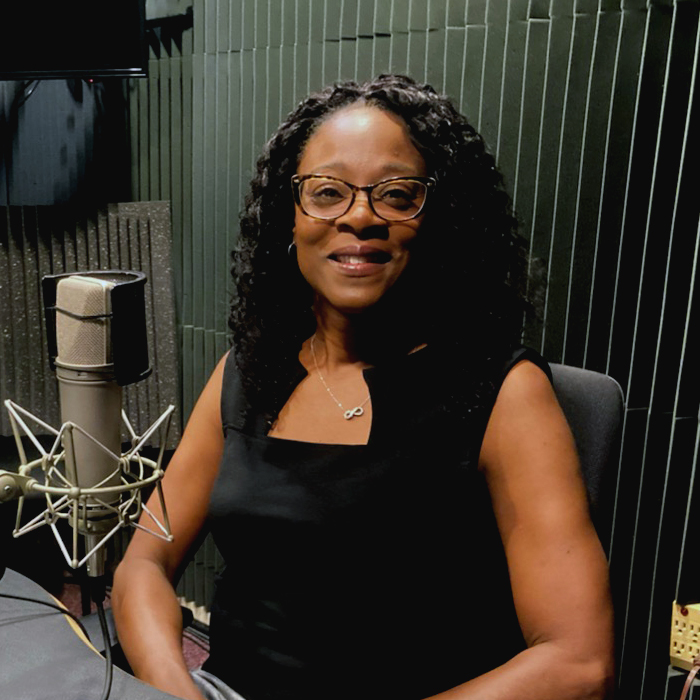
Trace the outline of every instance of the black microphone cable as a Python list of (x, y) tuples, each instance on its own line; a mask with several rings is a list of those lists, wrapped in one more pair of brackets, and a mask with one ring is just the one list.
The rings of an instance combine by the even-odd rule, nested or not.
[(85, 637), (89, 639), (87, 631), (82, 623), (81, 618), (66, 608), (58, 604), (36, 598), (4, 593), (0, 593), (0, 597), (5, 598), (40, 604), (53, 609), (73, 619), (78, 625)]
[(106, 665), (103, 691), (100, 700), (108, 700), (111, 690), (113, 675), (113, 668), (110, 636), (103, 604), (106, 596), (106, 584), (105, 575), (89, 578), (91, 599), (95, 603), (104, 643), (104, 653)]

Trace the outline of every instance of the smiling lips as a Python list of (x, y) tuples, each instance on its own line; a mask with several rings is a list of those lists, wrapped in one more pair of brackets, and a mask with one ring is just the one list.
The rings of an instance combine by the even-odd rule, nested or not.
[(367, 275), (380, 270), (382, 266), (391, 260), (392, 256), (389, 252), (368, 246), (349, 246), (332, 252), (327, 258), (337, 265), (343, 272), (354, 275)]

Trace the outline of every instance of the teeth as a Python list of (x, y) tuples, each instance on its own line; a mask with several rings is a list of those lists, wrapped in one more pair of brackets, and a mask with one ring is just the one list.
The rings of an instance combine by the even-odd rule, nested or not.
[(346, 264), (359, 264), (377, 262), (384, 262), (380, 255), (376, 254), (374, 255), (339, 255), (333, 256), (338, 262)]
[(341, 255), (343, 256), (338, 256), (338, 260), (343, 263), (352, 264), (360, 264), (368, 262), (368, 258), (364, 256), (350, 255)]

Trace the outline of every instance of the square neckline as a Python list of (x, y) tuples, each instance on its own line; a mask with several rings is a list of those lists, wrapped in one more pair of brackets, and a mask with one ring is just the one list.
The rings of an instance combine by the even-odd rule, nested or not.
[[(273, 436), (266, 432), (261, 437), (269, 441), (308, 446), (318, 446), (324, 448), (363, 448), (374, 447), (377, 442), (376, 412), (373, 410), (367, 439), (366, 443), (333, 443), (309, 441)], [(388, 367), (390, 371), (395, 371), (403, 364), (413, 362), (411, 358), (424, 355), (424, 351), (428, 349), (428, 344), (411, 352), (389, 365), (370, 366), (361, 370), (370, 396), (370, 405), (374, 404), (373, 382), (377, 372), (381, 372)], [(294, 379), (294, 383), (291, 387), (290, 396), (302, 380), (310, 375), (307, 370), (297, 357), (298, 369)]]

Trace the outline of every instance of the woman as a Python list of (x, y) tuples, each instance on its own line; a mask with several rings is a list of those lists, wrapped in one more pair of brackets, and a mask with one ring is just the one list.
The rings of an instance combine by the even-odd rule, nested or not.
[(289, 116), (264, 149), (248, 200), (233, 268), (238, 293), (230, 314), (234, 350), (219, 363), (196, 406), (163, 483), (176, 542), (170, 545), (137, 532), (116, 574), (113, 598), (120, 639), (137, 677), (183, 698), (202, 698), (181, 657), (179, 608), (171, 584), (194, 543), (209, 526), (226, 562), (212, 607), (211, 655), (204, 669), (249, 700), (345, 698), (556, 700), (605, 697), (611, 679), (612, 629), (605, 559), (589, 519), (571, 435), (554, 396), (543, 359), (518, 345), (524, 309), (525, 265), (501, 179), (479, 136), (447, 99), (403, 76), (383, 76), (368, 84), (345, 83), (308, 98)]

